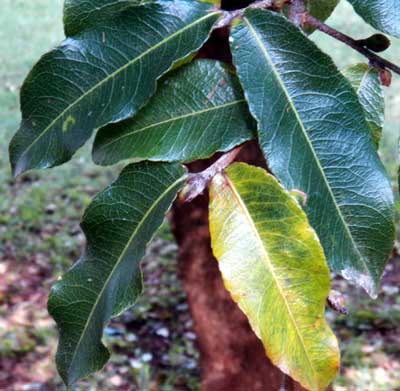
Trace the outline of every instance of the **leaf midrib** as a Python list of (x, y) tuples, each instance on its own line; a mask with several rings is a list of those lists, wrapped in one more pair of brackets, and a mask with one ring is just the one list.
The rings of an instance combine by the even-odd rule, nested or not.
[(82, 100), (92, 93), (92, 92), (100, 87), (125, 69), (129, 67), (153, 51), (157, 49), (170, 40), (174, 38), (180, 34), (207, 19), (218, 14), (220, 12), (211, 12), (204, 16), (189, 24), (185, 26), (181, 29), (173, 33), (139, 55), (119, 68), (97, 83), (88, 90), (77, 99), (69, 105), (48, 125), (46, 127), (21, 155), (21, 157), (25, 155), (53, 126), (55, 124), (69, 111)]
[(287, 90), (285, 85), (278, 72), (269, 54), (257, 32), (252, 25), (248, 18), (244, 17), (243, 19), (252, 34), (255, 38), (260, 48), (276, 77), (283, 90), (291, 108), (298, 122), (312, 154), (319, 170), (328, 190), (328, 192), (331, 197), (332, 201), (343, 224), (344, 229), (350, 240), (356, 252), (364, 267), (364, 272), (365, 270), (369, 276), (368, 268), (364, 258), (361, 254), (355, 241), (348, 227), (340, 208), (337, 204), (335, 197), (327, 179), (324, 171), (315, 152), (312, 144), (304, 127), (300, 116)]
[(166, 120), (151, 124), (142, 128), (136, 129), (116, 138), (105, 144), (100, 147), (97, 151), (100, 151), (115, 143), (120, 141), (122, 139), (141, 132), (152, 128), (164, 125), (169, 123), (196, 116), (197, 115), (201, 115), (205, 113), (223, 109), (238, 104), (246, 102), (244, 98), (240, 100), (237, 100), (224, 104), (211, 107), (205, 109), (184, 114), (180, 116), (176, 116), (172, 118)]
[(274, 281), (278, 289), (280, 295), (286, 307), (291, 321), (295, 329), (297, 335), (299, 339), (306, 358), (312, 371), (314, 375), (314, 382), (317, 377), (317, 372), (308, 354), (302, 334), (301, 334), (296, 321), (290, 307), (285, 294), (281, 285), (280, 284), (276, 274), (275, 269), (270, 259), (269, 255), (259, 234), (251, 215), (246, 206), (240, 195), (237, 191), (235, 187), (226, 173), (222, 173), (223, 177), (231, 190), (233, 195), (236, 199), (239, 206), (243, 211), (244, 216), (248, 222), (253, 234), (258, 242), (261, 252), (264, 256), (265, 261), (267, 267), (272, 275)]
[(172, 183), (154, 202), (149, 209), (145, 213), (130, 237), (113, 267), (104, 283), (102, 288), (99, 293), (97, 298), (94, 303), (79, 339), (74, 350), (74, 353), (70, 361), (69, 367), (67, 372), (69, 377), (69, 372), (72, 366), (81, 343), (85, 335), (94, 313), (97, 308), (99, 302), (116, 270), (124, 259), (125, 255), (128, 250), (130, 245), (134, 239), (136, 235), (147, 219), (151, 213), (167, 194), (182, 181), (186, 180), (186, 175), (182, 175), (179, 179)]

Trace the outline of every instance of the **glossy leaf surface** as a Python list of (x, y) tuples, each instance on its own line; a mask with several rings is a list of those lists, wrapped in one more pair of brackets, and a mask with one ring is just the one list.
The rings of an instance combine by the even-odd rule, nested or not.
[(400, 38), (400, 2), (397, 0), (348, 0), (353, 6), (355, 10), (364, 20), (375, 28), (381, 31)]
[(211, 5), (187, 0), (167, 0), (129, 8), (108, 19), (99, 19), (95, 26), (84, 30), (77, 35), (66, 39), (61, 45), (44, 56), (30, 73), (23, 86), (21, 94), (22, 123), (10, 146), (11, 161), (14, 173), (18, 174), (32, 168), (44, 168), (63, 163), (89, 138), (93, 130), (112, 122), (119, 121), (131, 116), (141, 108), (155, 92), (156, 80), (170, 68), (174, 62), (197, 50), (208, 37), (211, 27), (218, 18), (219, 13), (210, 11)]
[(330, 266), (348, 279), (364, 287), (370, 295), (375, 296), (379, 285), (379, 281), (393, 244), (394, 235), (393, 212), (393, 197), (389, 181), (371, 140), (370, 132), (357, 96), (350, 84), (337, 69), (330, 58), (319, 50), (302, 32), (278, 14), (262, 10), (248, 10), (244, 18), (233, 30), (231, 45), (236, 66), (252, 113), (258, 122), (260, 143), (271, 170), (288, 189), (299, 189), (308, 195), (305, 208), (311, 223), (319, 236)]
[(254, 137), (256, 126), (248, 110), (239, 82), (230, 69), (224, 68), (218, 61), (200, 60), (178, 69), (172, 74), (160, 81), (158, 91), (151, 101), (134, 118), (116, 124), (112, 124), (100, 130), (96, 138), (94, 148), (94, 161), (101, 164), (114, 164), (123, 158), (177, 161), (189, 161), (208, 157), (219, 151), (226, 151), (241, 143)]
[(371, 132), (373, 141), (376, 147), (378, 149), (384, 123), (384, 114), (385, 104), (383, 92), (378, 72), (377, 70), (368, 66), (368, 64), (358, 64), (345, 69), (343, 72), (345, 76), (350, 82), (356, 91), (362, 106), (364, 110), (366, 119)]
[(253, 329), (264, 345), (268, 356), (274, 364), (310, 390), (325, 390), (336, 374), (339, 364), (339, 353), (336, 339), (324, 318), (325, 304), (330, 288), (330, 277), (324, 254), (317, 237), (300, 206), (281, 186), (276, 179), (262, 169), (242, 164), (236, 164), (214, 178), (210, 191), (210, 228), (213, 252), (219, 263), (225, 286), (248, 318)]
[(131, 165), (124, 169), (117, 181), (96, 197), (85, 213), (81, 226), (87, 238), (87, 245), (84, 253), (77, 263), (53, 286), (48, 305), (49, 311), (56, 321), (60, 332), (60, 340), (56, 359), (59, 372), (66, 384), (72, 384), (77, 380), (103, 367), (109, 357), (108, 351), (101, 342), (103, 328), (112, 315), (116, 315), (133, 305), (142, 289), (142, 281), (139, 263), (145, 252), (146, 246), (163, 221), (164, 216), (183, 184), (184, 169), (179, 164), (142, 163)]

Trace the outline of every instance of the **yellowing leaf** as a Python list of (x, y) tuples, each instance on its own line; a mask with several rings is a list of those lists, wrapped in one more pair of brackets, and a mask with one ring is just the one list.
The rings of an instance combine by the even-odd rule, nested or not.
[(339, 366), (339, 353), (337, 340), (324, 319), (325, 302), (330, 289), (330, 277), (323, 251), (315, 233), (309, 224), (306, 216), (295, 199), (288, 194), (274, 178), (262, 169), (242, 164), (236, 164), (214, 178), (210, 191), (210, 230), (214, 255), (218, 259), (225, 286), (248, 318), (253, 330), (262, 341), (268, 356), (275, 365), (311, 391), (324, 391), (334, 378)]

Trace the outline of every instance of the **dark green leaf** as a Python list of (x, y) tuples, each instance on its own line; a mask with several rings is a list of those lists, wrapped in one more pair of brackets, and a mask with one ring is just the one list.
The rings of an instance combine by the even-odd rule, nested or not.
[(255, 125), (249, 113), (239, 82), (233, 72), (214, 61), (199, 60), (179, 69), (159, 82), (159, 90), (149, 103), (134, 118), (120, 123), (107, 126), (98, 133), (94, 147), (94, 160), (101, 164), (113, 164), (122, 159), (145, 159), (175, 161), (189, 161), (208, 157), (218, 151), (225, 151), (255, 136)]
[(72, 36), (89, 27), (98, 23), (100, 19), (106, 19), (114, 16), (121, 11), (126, 9), (129, 7), (138, 5), (146, 1), (140, 0), (84, 0), (86, 1), (78, 0), (65, 0), (64, 7), (64, 28), (66, 36)]
[(122, 120), (135, 114), (146, 102), (155, 91), (157, 79), (171, 67), (173, 63), (199, 48), (206, 39), (220, 13), (210, 11), (210, 5), (187, 0), (166, 0), (135, 7), (131, 7), (109, 19), (100, 19), (98, 24), (71, 38), (67, 38), (61, 45), (43, 57), (33, 69), (25, 82), (21, 92), (22, 123), (10, 146), (10, 158), (15, 175), (32, 168), (44, 168), (63, 163), (89, 138), (93, 130), (109, 123)]
[(359, 97), (360, 102), (364, 110), (366, 119), (371, 132), (373, 141), (376, 147), (378, 149), (384, 123), (384, 111), (385, 105), (383, 92), (378, 72), (377, 70), (368, 66), (368, 64), (357, 64), (344, 70), (344, 75), (348, 78)]
[(374, 148), (362, 108), (351, 85), (337, 69), (330, 58), (324, 54), (299, 30), (280, 15), (265, 10), (248, 10), (243, 20), (234, 28), (231, 43), (235, 63), (248, 100), (250, 109), (259, 124), (259, 140), (270, 168), (288, 189), (299, 189), (307, 194), (306, 212), (320, 239), (331, 267), (348, 279), (362, 286), (372, 295), (376, 295), (381, 275), (393, 244), (394, 235), (393, 212), (393, 197), (389, 180)]
[(368, 23), (380, 31), (387, 33), (400, 38), (400, 4), (399, 0), (348, 0), (353, 6), (356, 12)]
[(108, 359), (109, 353), (101, 342), (103, 328), (112, 315), (116, 315), (133, 305), (142, 289), (142, 283), (139, 263), (144, 254), (146, 246), (162, 222), (165, 215), (176, 195), (183, 185), (185, 171), (179, 164), (157, 163), (148, 163), (132, 164), (123, 170), (118, 180), (95, 198), (83, 217), (82, 227), (87, 239), (86, 250), (80, 259), (68, 273), (53, 286), (49, 300), (49, 311), (58, 324), (60, 339), (57, 357), (57, 364), (59, 372), (66, 384), (71, 384), (78, 379), (102, 368)]

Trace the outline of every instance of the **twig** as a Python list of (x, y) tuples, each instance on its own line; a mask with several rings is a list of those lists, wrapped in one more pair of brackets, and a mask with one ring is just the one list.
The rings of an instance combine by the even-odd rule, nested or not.
[(340, 292), (333, 290), (332, 289), (328, 297), (327, 302), (330, 307), (337, 312), (341, 314), (347, 315), (348, 311), (345, 306), (345, 300), (343, 296)]
[(233, 21), (237, 18), (238, 18), (242, 17), (247, 8), (262, 8), (260, 9), (274, 8), (274, 4), (277, 0), (259, 0), (252, 3), (247, 7), (231, 11), (224, 11), (222, 18), (219, 21), (215, 26), (215, 28), (220, 28), (231, 25)]
[(189, 174), (189, 178), (187, 183), (181, 193), (180, 198), (187, 202), (191, 201), (203, 192), (215, 175), (221, 172), (229, 166), (235, 159), (243, 147), (243, 145), (238, 147), (223, 155), (215, 162), (210, 166), (202, 172)]
[(290, 20), (297, 26), (301, 26), (302, 22), (303, 16), (306, 11), (304, 0), (292, 0), (292, 1), (289, 7), (289, 16), (288, 14), (289, 20)]
[(375, 66), (381, 69), (389, 69), (396, 73), (400, 75), (400, 67), (387, 60), (383, 58), (361, 45), (358, 41), (347, 35), (338, 31), (315, 18), (311, 15), (307, 13), (303, 13), (302, 18), (302, 23), (310, 26), (315, 28), (324, 33), (342, 42), (351, 47), (369, 59), (372, 66)]

